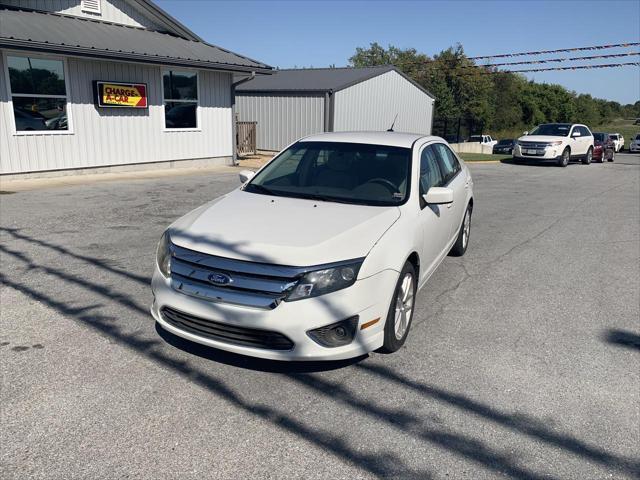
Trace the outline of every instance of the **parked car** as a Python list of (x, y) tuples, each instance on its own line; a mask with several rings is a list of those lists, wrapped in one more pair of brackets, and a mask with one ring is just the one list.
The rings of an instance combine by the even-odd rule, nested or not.
[(640, 151), (640, 133), (639, 133), (631, 140), (629, 150), (631, 152), (636, 152)]
[(606, 160), (610, 162), (613, 162), (615, 158), (615, 147), (613, 141), (608, 133), (598, 132), (593, 132), (594, 139), (594, 143), (593, 160), (602, 163)]
[(45, 122), (46, 118), (37, 112), (33, 112), (29, 110), (18, 108), (14, 108), (14, 114), (16, 129), (18, 131), (31, 131), (44, 130), (47, 128)]
[(571, 159), (581, 159), (583, 164), (590, 164), (593, 156), (594, 144), (594, 138), (589, 128), (581, 124), (557, 123), (540, 125), (530, 133), (526, 132), (524, 136), (518, 138), (513, 151), (513, 158), (540, 161), (554, 160), (559, 166), (566, 167)]
[(613, 140), (615, 147), (615, 151), (616, 153), (624, 149), (624, 145), (625, 141), (624, 137), (620, 134), (618, 133), (614, 133), (609, 135), (612, 140)]
[(513, 149), (515, 145), (515, 139), (502, 139), (497, 142), (493, 147), (493, 154), (513, 154)]
[(423, 287), (447, 254), (463, 255), (468, 246), (473, 205), (473, 183), (469, 170), (442, 138), (390, 132), (341, 133), (314, 134), (290, 145), (256, 173), (244, 170), (240, 175), (243, 186), (196, 209), (173, 223), (161, 237), (152, 282), (153, 296), (152, 315), (164, 329), (192, 341), (241, 354), (279, 360), (332, 360), (355, 357), (377, 349), (386, 352), (397, 351), (404, 343), (411, 327), (416, 291)]
[(483, 145), (489, 146), (493, 146), (498, 143), (496, 142), (498, 141), (491, 139), (493, 138), (489, 135), (472, 135), (467, 139), (467, 143), (480, 143)]

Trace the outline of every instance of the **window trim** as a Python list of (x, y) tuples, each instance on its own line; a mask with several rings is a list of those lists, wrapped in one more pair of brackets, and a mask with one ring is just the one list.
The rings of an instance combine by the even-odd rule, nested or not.
[[(162, 103), (163, 113), (162, 118), (163, 132), (171, 133), (174, 132), (202, 132), (201, 119), (201, 103), (200, 105), (201, 92), (200, 71), (196, 69), (184, 68), (177, 68), (175, 69), (162, 67), (164, 68), (160, 68), (160, 83), (162, 98)], [(182, 128), (166, 128), (166, 108), (165, 103), (168, 101), (178, 103), (194, 103), (194, 100), (186, 100), (182, 99), (174, 100), (170, 99), (166, 100), (164, 96), (164, 72), (177, 71), (192, 72), (196, 74), (197, 93), (196, 106), (196, 127)]]
[[(2, 57), (4, 65), (4, 71), (7, 94), (8, 94), (8, 105), (11, 119), (12, 133), (13, 136), (50, 135), (75, 135), (71, 110), (69, 73), (67, 57), (31, 52), (6, 50), (2, 52)], [(11, 88), (8, 60), (8, 56), (13, 56), (37, 58), (62, 61), (65, 86), (65, 95), (27, 94), (13, 94)], [(15, 115), (13, 105), (13, 96), (25, 98), (59, 98), (66, 100), (67, 125), (67, 130), (48, 130), (18, 131), (15, 119)]]

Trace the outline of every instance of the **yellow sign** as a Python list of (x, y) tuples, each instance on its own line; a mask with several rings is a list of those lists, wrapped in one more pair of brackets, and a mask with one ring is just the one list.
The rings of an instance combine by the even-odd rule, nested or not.
[(97, 91), (97, 105), (100, 107), (117, 107), (140, 108), (147, 108), (147, 101), (146, 84), (133, 84), (113, 82), (106, 82), (96, 81)]

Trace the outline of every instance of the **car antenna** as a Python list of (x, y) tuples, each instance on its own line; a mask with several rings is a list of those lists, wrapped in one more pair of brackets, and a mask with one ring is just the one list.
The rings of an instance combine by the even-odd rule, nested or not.
[(388, 132), (394, 132), (394, 126), (398, 116), (398, 114), (396, 114), (396, 115), (391, 126), (387, 131)]

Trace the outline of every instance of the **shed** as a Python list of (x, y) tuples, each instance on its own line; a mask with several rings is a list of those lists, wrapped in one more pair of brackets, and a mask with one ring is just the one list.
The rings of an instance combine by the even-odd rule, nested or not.
[(324, 131), (349, 131), (388, 130), (397, 114), (394, 130), (425, 134), (431, 133), (435, 97), (392, 65), (357, 68), (321, 68), (276, 70), (273, 75), (258, 77), (237, 87), (236, 94), (236, 106), (240, 121), (257, 121), (257, 149), (277, 151), (301, 137)]

